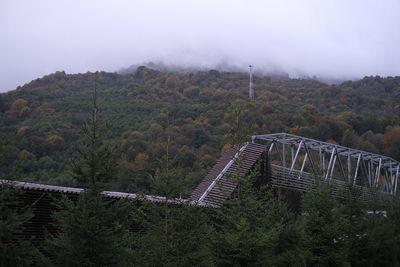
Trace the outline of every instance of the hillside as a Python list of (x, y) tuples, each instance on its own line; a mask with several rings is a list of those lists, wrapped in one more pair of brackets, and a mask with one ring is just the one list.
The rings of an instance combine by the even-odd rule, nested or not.
[[(232, 141), (232, 133), (245, 129), (247, 135), (278, 132), (287, 132), (377, 153), (382, 153), (400, 160), (400, 77), (366, 77), (362, 80), (345, 82), (339, 85), (328, 85), (315, 80), (262, 77), (256, 76), (254, 80), (256, 99), (252, 101), (247, 100), (248, 77), (246, 73), (221, 72), (214, 70), (179, 74), (162, 72), (140, 66), (135, 73), (121, 74), (100, 72), (97, 76), (98, 99), (103, 121), (113, 122), (107, 136), (108, 142), (116, 147), (115, 155), (118, 165), (115, 183), (110, 184), (110, 189), (134, 192), (150, 192), (151, 177), (161, 165), (161, 160), (165, 155), (167, 137), (171, 137), (170, 150), (172, 162), (184, 186), (183, 193), (189, 193)], [(71, 186), (76, 184), (69, 176), (69, 159), (75, 155), (82, 138), (81, 126), (90, 115), (92, 94), (94, 86), (94, 73), (68, 74), (57, 72), (33, 81), (10, 92), (0, 95), (0, 175), (5, 178), (15, 176), (20, 180)], [(236, 126), (237, 118), (240, 122), (240, 129)]]

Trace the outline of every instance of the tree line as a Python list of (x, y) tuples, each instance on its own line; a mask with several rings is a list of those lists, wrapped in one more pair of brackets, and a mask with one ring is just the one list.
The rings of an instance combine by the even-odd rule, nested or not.
[[(206, 174), (225, 150), (229, 148), (231, 136), (236, 126), (235, 111), (238, 106), (242, 107), (242, 123), (246, 124), (250, 135), (280, 132), (285, 132), (385, 155), (400, 159), (400, 120), (399, 115), (400, 77), (366, 77), (357, 81), (350, 81), (337, 85), (330, 85), (309, 79), (295, 79), (254, 76), (255, 101), (248, 101), (248, 76), (244, 73), (237, 73), (213, 71), (178, 74), (161, 72), (140, 66), (136, 72), (123, 75), (103, 72), (97, 74), (98, 93), (103, 118), (113, 122), (113, 129), (105, 137), (106, 141), (115, 147), (118, 166), (115, 179), (107, 186), (110, 190), (151, 193), (151, 177), (155, 176), (160, 165), (159, 159), (166, 154), (165, 140), (170, 136), (170, 166), (174, 168), (182, 179), (183, 196), (187, 196)], [(88, 100), (92, 96), (93, 73), (79, 74), (68, 74), (57, 72), (33, 81), (10, 92), (0, 95), (0, 145), (5, 158), (0, 167), (0, 174), (7, 176), (18, 170), (20, 180), (32, 182), (69, 186), (80, 186), (69, 174), (69, 159), (80, 156), (76, 149), (85, 141), (79, 129), (90, 111)]]
[[(125, 199), (108, 201), (100, 192), (116, 179), (117, 167), (112, 144), (107, 141), (107, 126), (99, 118), (99, 108), (94, 94), (91, 115), (83, 128), (83, 141), (80, 145), (76, 156), (70, 162), (71, 178), (85, 189), (75, 202), (65, 197), (53, 200), (58, 209), (53, 215), (53, 223), (58, 232), (54, 234), (49, 234), (39, 248), (32, 246), (29, 239), (18, 238), (33, 215), (30, 209), (15, 210), (14, 206), (22, 192), (8, 184), (2, 182), (0, 196), (0, 214), (1, 218), (0, 237), (0, 250), (1, 266), (28, 266), (32, 264), (43, 266), (396, 266), (400, 265), (400, 201), (394, 198), (383, 207), (377, 201), (365, 202), (354, 201), (358, 191), (350, 187), (338, 198), (332, 198), (329, 185), (317, 185), (313, 190), (304, 194), (301, 201), (302, 209), (300, 213), (293, 211), (286, 201), (283, 193), (265, 183), (255, 182), (258, 175), (257, 170), (242, 178), (232, 177), (238, 184), (236, 191), (228, 201), (219, 209), (186, 204), (169, 204), (168, 200), (178, 198), (182, 191), (182, 182), (179, 178), (180, 169), (173, 165), (174, 153), (171, 149), (171, 137), (164, 140), (165, 152), (159, 163), (159, 167), (150, 180), (152, 193), (164, 196), (165, 200), (161, 203), (145, 202), (135, 203)], [(231, 135), (232, 144), (239, 143), (246, 134), (243, 123), (238, 123), (243, 111), (236, 108), (234, 119), (237, 124)], [(7, 160), (2, 152), (0, 160)]]
[[(184, 203), (171, 205), (166, 202), (156, 203), (146, 201), (136, 202), (124, 199), (116, 200), (107, 199), (98, 192), (100, 180), (93, 184), (89, 181), (84, 191), (75, 202), (65, 197), (54, 199), (57, 211), (52, 214), (53, 226), (57, 229), (57, 233), (48, 234), (39, 247), (20, 235), (33, 215), (32, 210), (26, 209), (16, 211), (13, 206), (23, 192), (2, 183), (1, 193), (0, 266), (120, 266), (399, 266), (400, 262), (400, 208), (398, 199), (394, 199), (383, 207), (375, 202), (366, 203), (354, 201), (357, 191), (346, 191), (341, 198), (333, 198), (328, 185), (321, 185), (304, 194), (301, 202), (302, 208), (300, 213), (294, 212), (287, 203), (284, 195), (278, 190), (265, 185), (254, 186), (254, 174), (241, 179), (234, 195), (219, 208), (208, 208)], [(173, 189), (168, 189), (168, 174), (164, 173), (157, 177), (157, 188), (170, 193), (168, 199), (178, 196)]]

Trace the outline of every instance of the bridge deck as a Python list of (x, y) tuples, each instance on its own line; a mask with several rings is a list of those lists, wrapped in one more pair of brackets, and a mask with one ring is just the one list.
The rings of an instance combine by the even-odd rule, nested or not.
[(237, 182), (235, 180), (248, 174), (262, 154), (265, 150), (265, 146), (263, 145), (253, 143), (249, 143), (238, 149), (232, 149), (226, 152), (218, 163), (214, 167), (194, 191), (191, 197), (193, 200), (206, 205), (217, 207), (221, 206), (224, 201), (228, 199), (237, 186)]
[(236, 179), (242, 177), (248, 173), (262, 156), (263, 152), (266, 152), (270, 165), (269, 180), (273, 186), (294, 191), (305, 192), (315, 187), (317, 183), (330, 184), (334, 195), (339, 196), (350, 186), (358, 192), (358, 198), (362, 200), (386, 198), (398, 192), (399, 163), (392, 158), (363, 151), (284, 133), (253, 136), (253, 143), (247, 143), (239, 149), (227, 151), (205, 178), (193, 192), (191, 199), (197, 203), (217, 207), (221, 206), (224, 201), (230, 197), (237, 185)]

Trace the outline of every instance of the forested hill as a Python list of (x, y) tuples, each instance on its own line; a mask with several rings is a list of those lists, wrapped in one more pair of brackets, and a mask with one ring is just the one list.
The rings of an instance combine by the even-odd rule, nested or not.
[[(339, 85), (328, 85), (311, 79), (276, 79), (268, 77), (254, 77), (256, 100), (248, 101), (248, 75), (244, 73), (235, 73), (212, 71), (177, 74), (160, 72), (141, 66), (135, 73), (123, 75), (103, 72), (97, 74), (98, 99), (103, 121), (112, 121), (112, 127), (107, 136), (108, 142), (116, 147), (115, 155), (118, 166), (115, 183), (110, 185), (110, 189), (134, 192), (146, 192), (150, 191), (151, 177), (158, 168), (162, 168), (161, 160), (166, 154), (165, 149), (168, 135), (170, 139), (170, 156), (178, 177), (184, 186), (184, 192), (189, 193), (232, 141), (232, 133), (239, 130), (236, 123), (239, 118), (240, 129), (246, 129), (248, 135), (278, 132), (287, 132), (377, 153), (382, 153), (400, 160), (400, 77), (366, 77), (362, 80), (345, 82)], [(94, 73), (68, 75), (63, 72), (55, 72), (0, 96), (0, 175), (5, 178), (13, 176), (19, 180), (64, 185), (75, 185), (69, 175), (70, 166), (69, 159), (74, 156), (83, 137), (81, 126), (90, 115), (94, 80)]]

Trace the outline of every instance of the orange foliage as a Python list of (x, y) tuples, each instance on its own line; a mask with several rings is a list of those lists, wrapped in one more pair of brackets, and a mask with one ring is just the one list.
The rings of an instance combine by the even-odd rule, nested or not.
[(191, 87), (186, 88), (183, 90), (183, 94), (187, 97), (198, 97), (198, 96), (200, 92), (199, 87), (195, 86), (191, 86)]
[(149, 156), (145, 153), (138, 153), (138, 154), (135, 158), (135, 162), (144, 162), (148, 160), (149, 158)]
[(225, 153), (225, 152), (231, 148), (231, 145), (229, 144), (224, 144), (221, 150), (221, 154)]
[(383, 142), (385, 146), (390, 146), (392, 143), (396, 138), (396, 137), (400, 136), (400, 126), (398, 125), (392, 127), (391, 126), (387, 127), (383, 136)]
[(201, 157), (207, 154), (212, 154), (214, 150), (212, 147), (206, 144), (203, 144), (199, 149), (198, 153), (199, 157)]
[(180, 83), (180, 79), (176, 76), (175, 75), (171, 75), (169, 76), (168, 76), (165, 82), (166, 86), (169, 88), (174, 88), (178, 87)]
[(30, 113), (30, 109), (28, 106), (28, 101), (27, 101), (23, 99), (18, 99), (14, 101), (12, 105), (12, 110), (14, 114), (15, 115), (19, 118), (21, 119), (25, 119), (29, 114)]
[(35, 157), (32, 153), (27, 150), (21, 150), (19, 153), (19, 158), (22, 160), (30, 160), (35, 158)]
[(30, 128), (29, 126), (23, 126), (19, 128), (17, 132), (18, 137), (19, 136), (23, 136)]
[(47, 138), (45, 142), (47, 146), (48, 145), (54, 146), (63, 144), (64, 140), (61, 136), (56, 135), (52, 135), (48, 137)]
[(262, 114), (267, 115), (265, 114), (272, 113), (274, 112), (274, 109), (272, 105), (273, 104), (267, 103), (263, 105), (261, 109)]
[(18, 99), (14, 101), (12, 105), (13, 109), (18, 109), (18, 110), (28, 105), (28, 102), (26, 100), (22, 99)]
[(26, 106), (25, 106), (19, 111), (18, 116), (19, 118), (24, 119), (28, 117), (30, 113), (30, 108)]

